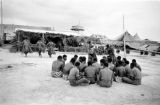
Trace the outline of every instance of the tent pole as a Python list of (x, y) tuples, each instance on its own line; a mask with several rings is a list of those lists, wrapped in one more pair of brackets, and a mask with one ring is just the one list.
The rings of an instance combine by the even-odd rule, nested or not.
[(123, 41), (124, 45), (124, 58), (126, 58), (126, 45), (125, 38), (126, 34), (125, 36), (126, 33), (125, 33), (124, 20), (124, 14), (123, 17), (123, 28), (124, 38), (123, 39), (124, 43)]
[(4, 44), (3, 39), (4, 32), (3, 27), (3, 6), (2, 8), (3, 4), (2, 6), (2, 0), (1, 1), (1, 35), (0, 40), (3, 42), (0, 44)]

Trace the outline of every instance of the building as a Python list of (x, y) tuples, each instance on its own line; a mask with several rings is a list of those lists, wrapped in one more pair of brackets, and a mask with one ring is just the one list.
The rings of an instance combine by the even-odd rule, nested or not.
[[(8, 24), (3, 24), (3, 29), (4, 33), (3, 38), (4, 40), (8, 40), (12, 39), (15, 35), (15, 31), (17, 28), (30, 29), (35, 29), (49, 31), (54, 30), (54, 27), (50, 27), (36, 26), (32, 26), (22, 25)], [(1, 33), (1, 28), (0, 30)], [(0, 26), (1, 27), (1, 24)]]

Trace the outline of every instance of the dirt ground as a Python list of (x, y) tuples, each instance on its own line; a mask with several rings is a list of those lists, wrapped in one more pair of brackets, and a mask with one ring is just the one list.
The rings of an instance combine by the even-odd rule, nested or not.
[[(42, 58), (39, 58), (37, 53), (29, 54), (27, 58), (21, 53), (9, 53), (8, 49), (4, 49), (0, 48), (0, 105), (160, 105), (160, 56), (150, 57), (152, 56), (140, 56), (139, 54), (131, 53), (130, 55), (126, 55), (130, 62), (133, 58), (137, 59), (137, 62), (141, 65), (142, 69), (143, 76), (142, 81), (142, 85), (138, 86), (130, 85), (131, 84), (120, 83), (114, 82), (112, 88), (104, 88), (100, 87), (96, 84), (87, 86), (71, 87), (68, 82), (62, 79), (57, 78), (53, 78), (50, 76), (51, 70), (52, 61), (55, 60), (58, 55), (62, 55), (63, 53), (58, 53), (51, 58), (48, 57), (47, 53), (44, 53)], [(67, 54), (68, 58), (67, 63), (75, 53), (64, 53)], [(103, 56), (98, 56), (99, 60)], [(76, 53), (80, 56), (80, 53)], [(85, 53), (83, 56), (87, 56)]]

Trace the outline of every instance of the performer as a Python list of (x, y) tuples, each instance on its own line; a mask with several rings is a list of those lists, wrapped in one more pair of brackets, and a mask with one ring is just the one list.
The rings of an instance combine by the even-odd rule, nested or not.
[(55, 44), (51, 41), (49, 41), (47, 45), (48, 49), (48, 53), (49, 57), (52, 57), (52, 54), (55, 54), (55, 49), (54, 51)]
[(88, 63), (90, 60), (93, 64), (94, 61), (94, 58), (97, 58), (96, 54), (94, 50), (93, 46), (90, 45), (90, 48), (88, 49), (90, 49), (88, 53)]
[(39, 56), (42, 57), (42, 56), (41, 52), (45, 52), (45, 45), (42, 40), (42, 39), (38, 41), (36, 45), (37, 45)]
[(26, 55), (30, 52), (32, 52), (31, 45), (30, 46), (30, 41), (26, 38), (25, 38), (22, 43), (22, 53), (26, 54), (25, 55), (26, 58), (28, 56)]

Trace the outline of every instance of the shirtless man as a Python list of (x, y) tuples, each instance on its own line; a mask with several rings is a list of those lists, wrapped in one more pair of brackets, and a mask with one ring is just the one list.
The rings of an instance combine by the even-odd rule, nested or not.
[(142, 77), (140, 69), (139, 71), (138, 69), (135, 64), (136, 63), (131, 63), (131, 66), (130, 64), (132, 71), (129, 77), (123, 77), (122, 80), (123, 82), (135, 85), (141, 85), (141, 81)]
[(97, 78), (96, 74), (97, 76), (97, 71), (96, 67), (92, 66), (92, 62), (90, 60), (88, 63), (88, 67), (85, 68), (84, 74), (87, 79), (90, 80), (90, 84), (92, 84), (96, 83)]
[(99, 74), (99, 78), (97, 82), (97, 84), (101, 86), (102, 87), (111, 87), (112, 85), (113, 80), (114, 76), (113, 70), (112, 72), (108, 67), (108, 63), (103, 59), (101, 59), (100, 62), (103, 67), (100, 71)]
[(133, 59), (132, 62), (133, 63), (135, 64), (135, 68), (136, 67), (141, 71), (142, 70), (140, 65), (137, 63), (135, 59)]
[(82, 84), (83, 83), (89, 84), (91, 82), (85, 78), (81, 78), (79, 74), (79, 68), (80, 64), (81, 63), (77, 62), (75, 63), (75, 67), (71, 69), (69, 74), (68, 79), (70, 83), (71, 86), (77, 86)]
[(75, 58), (72, 58), (69, 63), (68, 63), (64, 66), (63, 73), (63, 78), (67, 80), (68, 79), (68, 75), (69, 75), (71, 69), (73, 68), (76, 61)]
[(63, 56), (59, 56), (58, 55), (57, 60), (53, 61), (52, 66), (52, 72), (51, 73), (52, 77), (59, 78), (57, 77), (62, 77), (63, 64), (62, 57)]

